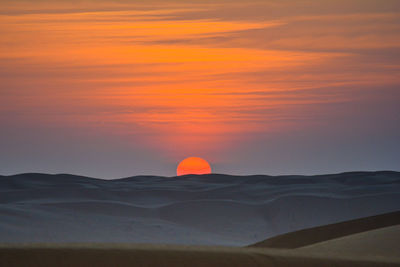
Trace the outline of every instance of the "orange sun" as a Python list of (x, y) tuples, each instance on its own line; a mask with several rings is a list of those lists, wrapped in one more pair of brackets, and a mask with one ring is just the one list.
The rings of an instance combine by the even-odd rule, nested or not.
[(208, 162), (205, 160), (201, 158), (197, 157), (189, 157), (180, 162), (177, 168), (177, 174), (178, 176), (182, 175), (191, 174), (207, 174), (211, 173), (211, 168)]

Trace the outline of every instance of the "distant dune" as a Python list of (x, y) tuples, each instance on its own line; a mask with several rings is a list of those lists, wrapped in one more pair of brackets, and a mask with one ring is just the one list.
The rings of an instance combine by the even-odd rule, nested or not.
[(314, 176), (234, 176), (215, 174), (198, 176), (194, 175), (175, 177), (138, 176), (115, 180), (106, 180), (63, 174), (56, 175), (40, 174), (24, 174), (0, 177), (0, 243), (41, 242), (67, 242), (138, 243), (200, 245), (246, 246), (278, 235), (303, 229), (396, 211), (400, 209), (400, 172), (359, 172)]

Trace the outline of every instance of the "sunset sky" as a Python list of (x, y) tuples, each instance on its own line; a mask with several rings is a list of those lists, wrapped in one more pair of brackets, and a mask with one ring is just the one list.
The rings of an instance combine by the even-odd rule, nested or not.
[(190, 156), (202, 157), (211, 163), (213, 172), (235, 174), (313, 174), (360, 170), (400, 170), (400, 0), (313, 0), (215, 1), (207, 0), (123, 1), (1, 0), (0, 9), (0, 175), (27, 172), (70, 173), (106, 178), (113, 178), (144, 174), (173, 176), (179, 161)]

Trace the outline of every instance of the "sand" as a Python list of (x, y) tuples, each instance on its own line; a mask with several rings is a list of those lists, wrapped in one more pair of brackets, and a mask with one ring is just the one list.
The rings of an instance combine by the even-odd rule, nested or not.
[[(83, 266), (147, 266), (222, 266), (400, 266), (400, 211), (398, 211), (400, 174), (391, 172), (356, 173), (309, 177), (299, 176), (272, 177), (264, 176), (241, 177), (221, 175), (191, 176), (175, 178), (155, 177), (135, 177), (114, 181), (110, 181), (67, 175), (53, 175), (31, 174), (0, 178), (0, 266), (14, 267)], [(254, 245), (243, 247), (238, 245), (248, 245), (251, 240), (259, 241)], [(139, 244), (144, 240), (156, 241), (151, 244)], [(264, 234), (264, 241), (257, 240)], [(366, 217), (359, 218), (363, 214), (370, 214)], [(291, 233), (281, 233), (293, 229)]]
[(24, 174), (0, 177), (0, 242), (15, 243), (27, 242), (32, 243), (61, 243), (70, 242), (175, 244), (179, 245), (246, 246), (282, 234), (302, 229), (395, 211), (399, 209), (400, 197), (400, 174), (396, 172), (355, 172), (349, 173), (315, 176), (234, 176), (213, 174), (200, 176), (170, 177), (140, 176), (114, 180), (104, 180), (71, 175)]
[(62, 267), (72, 266), (76, 267), (85, 266), (107, 267), (112, 266), (144, 266), (148, 267), (171, 266), (211, 267), (216, 266), (220, 267), (253, 266), (335, 266), (361, 266), (365, 267), (372, 266), (399, 266), (400, 260), (369, 256), (361, 257), (353, 257), (338, 255), (323, 256), (316, 254), (309, 254), (295, 250), (254, 248), (181, 246), (173, 245), (164, 246), (160, 245), (137, 245), (103, 244), (32, 244), (28, 245), (0, 245), (0, 266), (17, 267), (39, 267), (55, 266)]
[[(388, 226), (395, 226), (400, 225), (400, 211), (363, 218), (337, 223), (297, 231), (273, 237), (250, 246), (252, 247), (287, 248), (299, 248), (307, 246), (314, 247), (311, 245), (316, 244), (317, 248), (321, 242), (332, 240), (340, 240), (341, 237), (349, 237), (354, 238), (359, 236), (355, 234), (361, 233), (360, 236), (363, 236), (364, 233), (375, 233), (371, 230), (379, 229), (377, 233), (381, 234), (381, 229), (393, 229)], [(365, 241), (367, 241), (368, 237), (365, 237)], [(372, 237), (376, 239), (377, 235)]]
[(383, 258), (395, 258), (400, 259), (400, 225), (396, 225), (394, 226), (386, 227), (342, 237), (299, 248), (303, 252), (310, 252), (323, 255), (335, 254), (361, 257), (369, 255), (379, 256)]

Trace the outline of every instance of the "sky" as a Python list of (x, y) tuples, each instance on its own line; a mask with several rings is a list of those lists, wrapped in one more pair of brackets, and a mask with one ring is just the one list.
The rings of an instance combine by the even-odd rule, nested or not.
[(0, 175), (28, 172), (69, 173), (109, 179), (143, 174), (173, 176), (180, 161), (189, 156), (202, 157), (210, 163), (214, 173), (243, 174), (315, 174), (365, 170), (400, 170), (400, 0), (299, 0), (287, 1), (269, 0), (261, 1), (251, 0), (127, 1), (1, 0), (0, 9)]

